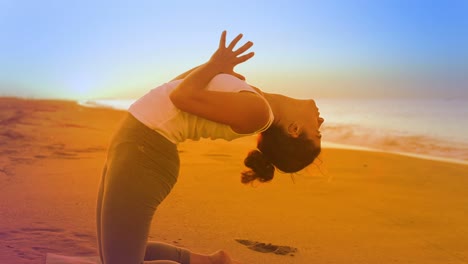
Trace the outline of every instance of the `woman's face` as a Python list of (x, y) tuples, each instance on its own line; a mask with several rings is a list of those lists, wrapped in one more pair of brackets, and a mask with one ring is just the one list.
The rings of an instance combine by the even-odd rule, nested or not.
[(308, 139), (312, 140), (316, 146), (321, 146), (321, 136), (320, 127), (324, 121), (324, 119), (320, 115), (319, 109), (316, 105), (315, 101), (310, 99), (311, 100), (305, 100), (303, 108), (301, 110), (301, 118), (304, 119), (299, 122), (302, 124), (302, 131), (306, 134)]

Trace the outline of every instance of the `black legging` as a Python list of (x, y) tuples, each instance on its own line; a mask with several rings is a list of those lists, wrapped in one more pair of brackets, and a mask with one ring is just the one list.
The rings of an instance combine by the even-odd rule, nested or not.
[(118, 131), (114, 134), (109, 147), (107, 158), (100, 184), (97, 205), (97, 235), (100, 258), (103, 264), (139, 264), (145, 261), (152, 261), (149, 263), (175, 263), (190, 264), (190, 251), (164, 243), (156, 242), (148, 242), (148, 236), (152, 219), (157, 207), (167, 196), (177, 180), (179, 169), (179, 158), (176, 145), (171, 142), (158, 133), (144, 125), (128, 113), (120, 125)]

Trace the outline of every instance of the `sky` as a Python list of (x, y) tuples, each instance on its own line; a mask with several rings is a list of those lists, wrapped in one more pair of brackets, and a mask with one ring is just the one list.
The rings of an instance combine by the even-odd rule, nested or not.
[(244, 34), (243, 41), (253, 41), (255, 55), (252, 59), (237, 67), (236, 71), (246, 76), (248, 82), (268, 92), (280, 93), (298, 98), (331, 97), (405, 97), (468, 98), (468, 1), (370, 0), (292, 1), (254, 1), (248, 0), (226, 1), (167, 1), (148, 0), (142, 1), (40, 0), (0, 0), (0, 96), (69, 99), (136, 98), (183, 72), (208, 60), (217, 47), (221, 32), (227, 29), (228, 41), (240, 33)]

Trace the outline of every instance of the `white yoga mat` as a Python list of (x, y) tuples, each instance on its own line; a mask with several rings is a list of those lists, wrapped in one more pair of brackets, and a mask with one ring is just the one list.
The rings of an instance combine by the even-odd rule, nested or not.
[(46, 258), (46, 264), (101, 264), (100, 260), (98, 256), (89, 256), (85, 257), (77, 256), (67, 256), (56, 254), (51, 253), (47, 253)]

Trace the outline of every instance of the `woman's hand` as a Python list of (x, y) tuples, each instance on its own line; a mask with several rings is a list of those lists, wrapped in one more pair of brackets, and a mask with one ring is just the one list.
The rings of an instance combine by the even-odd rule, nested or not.
[(244, 55), (241, 55), (253, 46), (253, 42), (249, 41), (237, 50), (233, 50), (236, 44), (239, 42), (243, 35), (239, 34), (237, 37), (232, 40), (230, 44), (226, 48), (226, 31), (223, 31), (220, 40), (219, 47), (210, 59), (208, 63), (215, 65), (220, 71), (222, 73), (230, 74), (242, 80), (245, 80), (245, 77), (233, 71), (235, 66), (248, 60), (254, 56), (254, 51)]

